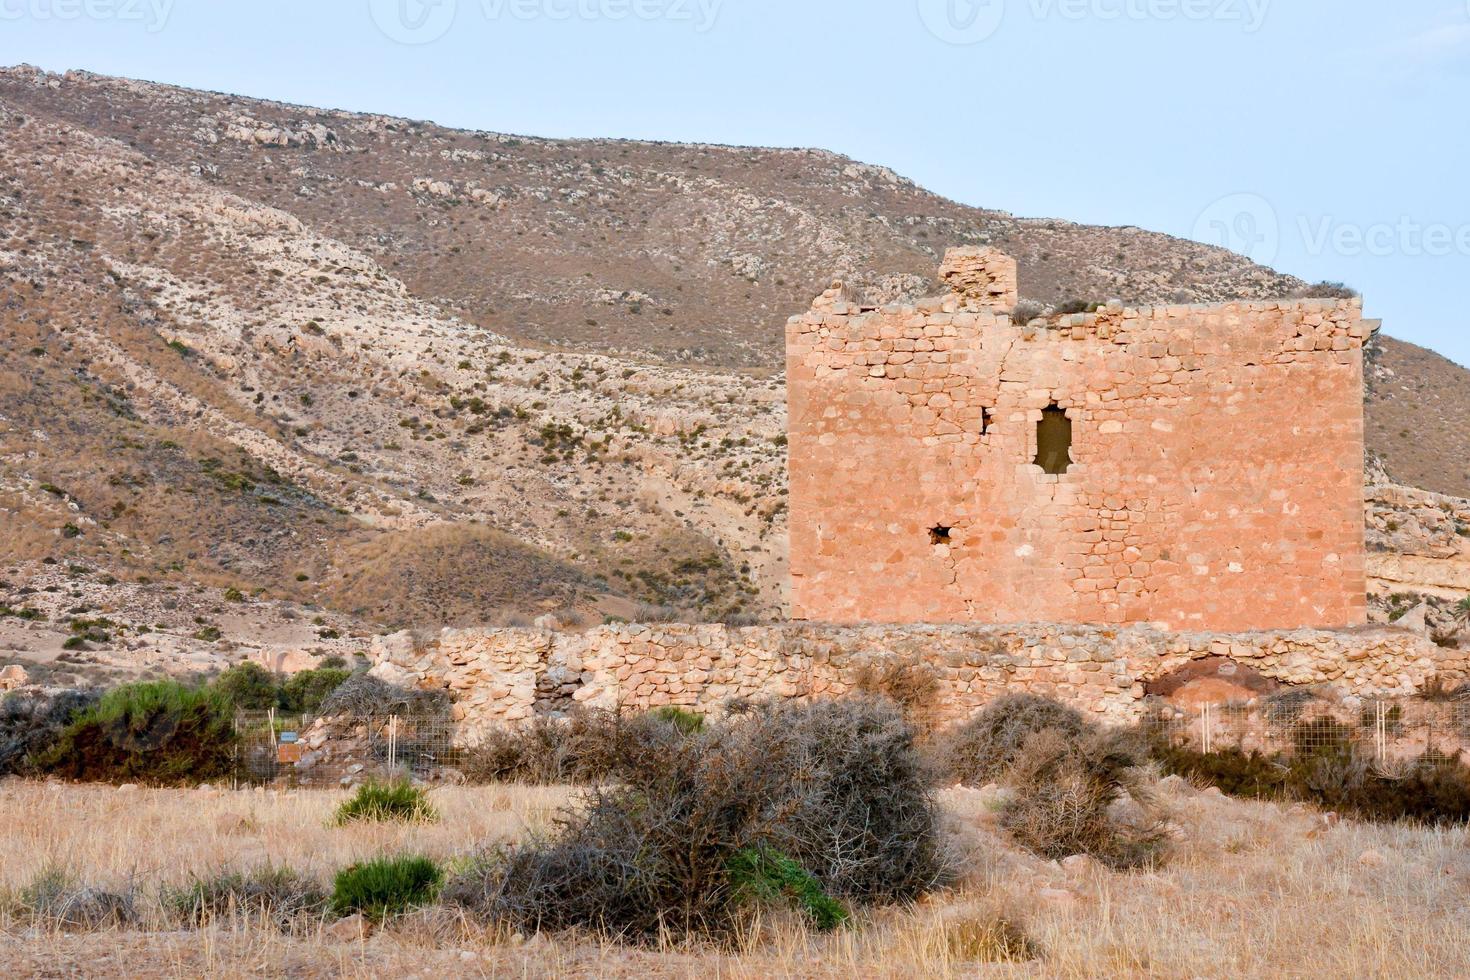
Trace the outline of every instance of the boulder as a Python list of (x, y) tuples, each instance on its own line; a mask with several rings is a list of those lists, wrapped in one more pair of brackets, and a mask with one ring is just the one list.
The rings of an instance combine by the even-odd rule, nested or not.
[(340, 943), (360, 942), (370, 937), (373, 930), (372, 924), (360, 914), (355, 914), (332, 923), (324, 929), (324, 934), (328, 939)]

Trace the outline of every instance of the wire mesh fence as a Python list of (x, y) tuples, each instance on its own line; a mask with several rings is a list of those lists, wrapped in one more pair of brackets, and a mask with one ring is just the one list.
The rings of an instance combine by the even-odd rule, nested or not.
[(1470, 702), (1403, 699), (1340, 703), (1317, 699), (1303, 692), (1292, 692), (1248, 704), (1203, 704), (1186, 708), (1173, 706), (1154, 711), (1143, 724), (1149, 735), (1206, 752), (1233, 750), (1288, 757), (1351, 750), (1385, 767), (1426, 759), (1453, 765), (1457, 760), (1470, 761)]
[(459, 760), (451, 721), (441, 715), (403, 712), (386, 715), (315, 717), (270, 711), (236, 712), (236, 785), (289, 785), (320, 786), (339, 785), (370, 779), (409, 778), (423, 782), (440, 778)]
[[(1296, 691), (1244, 703), (1157, 706), (1140, 725), (1149, 737), (1209, 753), (1232, 749), (1286, 758), (1350, 750), (1387, 771), (1402, 763), (1470, 763), (1470, 701), (1434, 701), (1411, 699), (1339, 702)], [(463, 748), (456, 745), (453, 722), (443, 713), (407, 711), (389, 714), (341, 715), (325, 718), (269, 711), (236, 713), (236, 785), (339, 786), (370, 779), (409, 778), (423, 782), (453, 779), (464, 759)]]

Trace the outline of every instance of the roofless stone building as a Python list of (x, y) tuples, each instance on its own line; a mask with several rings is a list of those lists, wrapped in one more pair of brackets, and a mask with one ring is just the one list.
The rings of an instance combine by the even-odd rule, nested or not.
[(1360, 301), (1307, 299), (1131, 309), (1113, 303), (1091, 312), (1014, 323), (1018, 297), (1016, 261), (990, 248), (951, 249), (940, 271), (950, 294), (909, 305), (858, 307), (837, 283), (787, 327), (792, 617), (832, 622), (1151, 623), (1165, 629), (1228, 631), (1355, 626), (1366, 621), (1363, 502), (1363, 345), (1377, 325), (1362, 318)]

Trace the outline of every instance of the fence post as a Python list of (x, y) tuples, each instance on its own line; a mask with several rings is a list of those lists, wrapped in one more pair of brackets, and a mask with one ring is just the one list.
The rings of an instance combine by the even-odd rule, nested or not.
[(1212, 705), (1204, 704), (1201, 711), (1201, 725), (1202, 747), (1203, 752), (1208, 753), (1212, 752), (1213, 727), (1212, 722)]
[(1379, 763), (1383, 764), (1387, 758), (1388, 746), (1388, 705), (1384, 700), (1375, 701), (1375, 754)]
[(241, 713), (237, 707), (233, 715), (233, 726), (235, 737), (232, 752), (232, 782), (231, 787), (232, 791), (239, 791), (239, 786), (241, 763), (241, 748), (240, 744), (242, 734)]
[(388, 759), (390, 771), (396, 771), (397, 767), (397, 738), (398, 718), (397, 714), (390, 717), (389, 726), (389, 746)]

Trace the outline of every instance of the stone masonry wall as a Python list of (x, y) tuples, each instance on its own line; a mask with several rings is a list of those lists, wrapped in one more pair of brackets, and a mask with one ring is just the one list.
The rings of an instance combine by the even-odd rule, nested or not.
[(1335, 684), (1352, 695), (1411, 695), (1429, 676), (1464, 674), (1465, 653), (1438, 648), (1420, 635), (1398, 629), (1308, 630), (1237, 634), (1169, 633), (1147, 627), (1025, 626), (829, 626), (797, 623), (741, 629), (716, 625), (617, 625), (575, 634), (519, 629), (447, 630), (425, 642), (405, 633), (375, 641), (375, 675), (394, 683), (449, 691), (462, 738), (470, 743), (487, 727), (524, 723), (539, 714), (558, 714), (580, 704), (631, 710), (672, 704), (717, 714), (733, 699), (825, 697), (850, 691), (863, 665), (890, 662), (929, 664), (939, 684), (934, 711), (941, 720), (960, 720), (1005, 691), (1029, 691), (1062, 699), (1107, 720), (1122, 723), (1137, 719), (1144, 708), (1144, 685), (1195, 660), (1221, 656), (1287, 684)]
[[(912, 305), (859, 308), (837, 284), (788, 325), (791, 617), (832, 622), (1009, 622), (1148, 623), (1172, 629), (1238, 630), (1354, 626), (1367, 621), (1361, 473), (1363, 453), (1362, 344), (1372, 331), (1357, 300), (1292, 300), (1128, 309), (1114, 303), (1094, 312), (1014, 323), (1015, 263), (989, 249), (952, 250), (941, 272), (952, 293)], [(1038, 421), (1055, 404), (1072, 425), (1071, 467), (1057, 476), (1036, 465)]]

